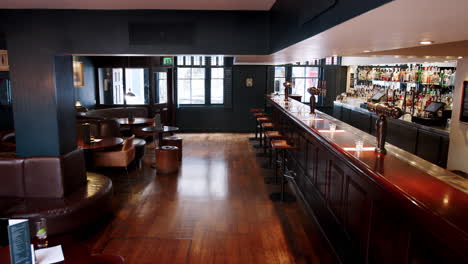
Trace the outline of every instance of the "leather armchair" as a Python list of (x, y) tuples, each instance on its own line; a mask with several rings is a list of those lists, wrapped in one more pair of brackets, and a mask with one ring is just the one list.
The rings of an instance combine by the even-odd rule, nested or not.
[(120, 131), (120, 126), (119, 122), (115, 119), (105, 119), (107, 120), (103, 120), (99, 121), (99, 136), (102, 137), (119, 137), (121, 136)]
[(95, 152), (91, 155), (93, 155), (93, 162), (96, 167), (123, 167), (126, 169), (129, 164), (135, 159), (135, 148), (133, 144), (134, 136), (131, 137), (126, 139), (123, 145), (121, 150), (115, 151), (109, 151)]

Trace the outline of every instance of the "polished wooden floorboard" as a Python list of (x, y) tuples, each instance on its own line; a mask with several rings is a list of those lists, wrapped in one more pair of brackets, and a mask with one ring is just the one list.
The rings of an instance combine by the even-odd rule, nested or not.
[(113, 180), (115, 189), (115, 216), (96, 224), (95, 230), (80, 234), (76, 238), (89, 244), (95, 253), (118, 254), (124, 256), (128, 263), (308, 263), (336, 263), (331, 250), (311, 217), (307, 215), (300, 202), (289, 204), (276, 204), (270, 201), (268, 194), (272, 191), (277, 191), (279, 187), (264, 185), (263, 176), (272, 176), (273, 170), (262, 169), (260, 165), (267, 160), (255, 157), (256, 151), (249, 140), (250, 134), (212, 133), (208, 134), (177, 134), (183, 138), (184, 153), (181, 169), (176, 175), (158, 175), (151, 167), (154, 157), (151, 144), (147, 147), (142, 169), (131, 168), (128, 177), (122, 169), (107, 169), (98, 171), (109, 176)]

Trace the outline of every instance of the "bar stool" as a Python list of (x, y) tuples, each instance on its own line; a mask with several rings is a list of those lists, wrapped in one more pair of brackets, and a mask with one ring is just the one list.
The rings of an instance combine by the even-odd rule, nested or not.
[(163, 138), (163, 145), (166, 146), (174, 146), (178, 147), (179, 151), (178, 152), (178, 159), (180, 163), (182, 161), (183, 147), (183, 140), (181, 137), (175, 136), (169, 136)]
[[(286, 162), (287, 162), (286, 157), (286, 151), (296, 149), (296, 148), (283, 139), (284, 140), (271, 140), (271, 147), (275, 152), (275, 183), (279, 182), (278, 181), (278, 166), (280, 163), (282, 168), (281, 183), (281, 192), (271, 193), (270, 195), (270, 199), (275, 202), (281, 201), (282, 202), (293, 202), (297, 199), (292, 195), (285, 192), (285, 184), (286, 178), (294, 179), (294, 172), (287, 169)], [(281, 160), (278, 159), (278, 152), (282, 153), (281, 154)]]
[(258, 133), (258, 137), (259, 143), (258, 145), (254, 145), (254, 148), (259, 148), (263, 147), (263, 140), (261, 131), (262, 131), (261, 125), (264, 123), (272, 122), (270, 118), (266, 116), (261, 116), (263, 117), (257, 117), (256, 119), (258, 126), (257, 124), (256, 133), (256, 138)]
[[(265, 139), (264, 150), (265, 154), (267, 151), (265, 150), (269, 149), (268, 153), (269, 159), (268, 163), (264, 164), (262, 167), (267, 169), (272, 168), (273, 150), (271, 147), (271, 141), (273, 140), (286, 139), (286, 136), (280, 132), (275, 130), (270, 130), (272, 131), (266, 131), (265, 134)], [(265, 183), (269, 184), (272, 181), (266, 180), (265, 179)]]
[(256, 122), (255, 129), (255, 137), (249, 139), (252, 140), (257, 140), (260, 138), (258, 137), (259, 125), (260, 125), (257, 119), (258, 118), (262, 117), (266, 117), (267, 115), (266, 113), (262, 112), (255, 112), (254, 111), (253, 116)]
[(271, 122), (262, 122), (260, 125), (260, 146), (263, 146), (263, 153), (257, 153), (257, 156), (262, 157), (263, 157), (267, 156), (266, 147), (266, 137), (265, 133), (268, 131), (271, 131), (275, 127), (273, 123)]
[(156, 167), (157, 173), (166, 174), (177, 172), (180, 164), (178, 160), (178, 155), (179, 151), (178, 147), (174, 146), (161, 146), (163, 147), (158, 147), (155, 149), (156, 159)]

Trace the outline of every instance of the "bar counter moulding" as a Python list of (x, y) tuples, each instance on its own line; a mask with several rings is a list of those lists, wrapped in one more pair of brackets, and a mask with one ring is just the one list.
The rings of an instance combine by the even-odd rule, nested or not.
[(8, 53), (8, 51), (6, 50), (0, 50), (0, 71), (9, 71)]

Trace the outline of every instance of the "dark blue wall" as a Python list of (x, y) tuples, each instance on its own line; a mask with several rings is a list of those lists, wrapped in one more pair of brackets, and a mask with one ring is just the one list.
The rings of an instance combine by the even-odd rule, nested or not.
[[(54, 42), (60, 42), (63, 49), (56, 52), (79, 54), (267, 54), (269, 50), (268, 42), (269, 20), (268, 12), (252, 11), (115, 11), (41, 10), (0, 10), (0, 15), (7, 40), (9, 49), (9, 34), (21, 33), (28, 37), (32, 28), (39, 31), (43, 30), (34, 26), (40, 24), (51, 28), (58, 33), (47, 41)], [(129, 32), (129, 28), (135, 28), (134, 32)]]
[[(232, 72), (232, 107), (228, 108), (219, 107), (191, 108), (189, 107), (177, 109), (177, 125), (181, 127), (185, 131), (200, 131), (243, 132), (253, 131), (255, 124), (248, 109), (255, 108), (264, 107), (264, 100), (263, 96), (265, 93), (267, 85), (267, 66), (248, 66), (238, 65), (233, 67)], [(248, 76), (254, 79), (254, 86), (250, 88), (245, 87), (245, 80)]]
[(87, 57), (79, 56), (74, 57), (74, 61), (78, 61), (83, 62), (84, 72), (84, 87), (75, 87), (75, 100), (80, 100), (82, 105), (89, 109), (95, 107), (96, 103), (96, 76), (95, 68), (91, 59)]
[[(273, 53), (305, 39), (315, 35), (343, 22), (391, 1), (392, 0), (338, 0), (334, 1), (326, 0), (317, 0), (313, 1), (307, 0), (277, 0), (270, 11), (270, 52)], [(318, 10), (306, 7), (310, 4), (305, 1), (314, 2), (335, 2), (331, 7), (309, 21), (304, 21), (303, 18), (307, 16), (308, 9), (312, 13)], [(356, 37), (363, 37), (357, 34)]]

